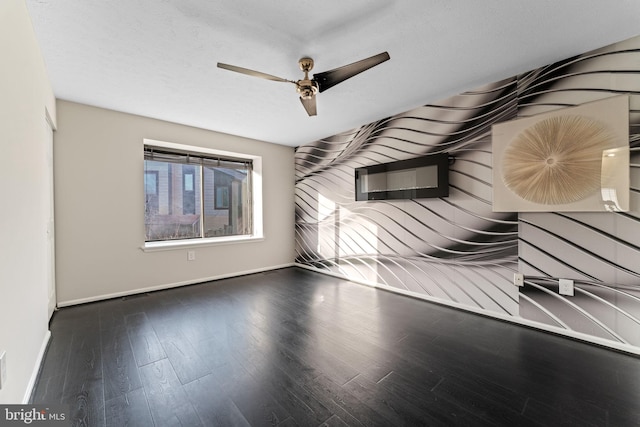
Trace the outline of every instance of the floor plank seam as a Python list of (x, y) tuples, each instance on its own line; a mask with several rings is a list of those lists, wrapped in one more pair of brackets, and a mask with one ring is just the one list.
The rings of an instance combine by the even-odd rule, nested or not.
[(431, 390), (429, 391), (434, 392), (437, 388), (445, 379), (443, 376), (431, 389)]
[(393, 374), (393, 371), (391, 371), (377, 381), (375, 382), (378, 384), (379, 384), (388, 377), (392, 374)]

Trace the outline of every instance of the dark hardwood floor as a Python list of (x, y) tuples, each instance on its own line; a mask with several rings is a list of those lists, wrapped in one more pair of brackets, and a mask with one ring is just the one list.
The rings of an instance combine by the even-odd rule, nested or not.
[(51, 324), (52, 337), (31, 403), (67, 403), (75, 425), (92, 426), (345, 426), (492, 425), (517, 426), (640, 426), (640, 358), (514, 325), (352, 283), (302, 269), (291, 268), (62, 309), (54, 314)]

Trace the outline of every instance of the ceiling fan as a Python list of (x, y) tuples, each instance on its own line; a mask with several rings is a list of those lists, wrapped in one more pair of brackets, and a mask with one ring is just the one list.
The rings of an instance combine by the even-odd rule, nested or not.
[(296, 81), (286, 79), (241, 67), (222, 63), (216, 64), (219, 68), (274, 81), (292, 83), (296, 85), (296, 89), (300, 96), (300, 100), (309, 116), (313, 116), (317, 115), (315, 94), (324, 91), (364, 71), (390, 59), (388, 52), (384, 52), (365, 59), (340, 67), (313, 75), (313, 79), (309, 79), (309, 72), (312, 70), (314, 63), (313, 59), (306, 57), (302, 58), (298, 61), (300, 68), (304, 73), (304, 78)]

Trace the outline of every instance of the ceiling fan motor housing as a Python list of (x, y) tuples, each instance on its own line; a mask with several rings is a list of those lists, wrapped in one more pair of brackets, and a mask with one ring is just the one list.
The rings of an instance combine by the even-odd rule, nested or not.
[(318, 91), (318, 87), (316, 82), (306, 79), (302, 80), (299, 80), (296, 84), (297, 91), (302, 99), (309, 99), (313, 97)]
[(316, 82), (309, 79), (308, 73), (313, 69), (314, 63), (313, 59), (308, 57), (304, 57), (299, 60), (299, 67), (305, 74), (304, 78), (296, 82), (297, 91), (302, 99), (310, 99), (315, 96), (318, 91), (318, 86)]

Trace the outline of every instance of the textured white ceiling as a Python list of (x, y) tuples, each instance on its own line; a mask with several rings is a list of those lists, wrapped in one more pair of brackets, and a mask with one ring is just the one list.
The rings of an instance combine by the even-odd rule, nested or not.
[[(296, 146), (328, 136), (488, 83), (639, 34), (640, 0), (327, 0), (280, 0), (276, 2), (235, 0), (26, 0), (56, 97), (87, 104), (291, 146)], [(384, 51), (388, 51), (392, 59), (317, 96), (318, 117), (307, 117), (292, 84), (264, 80), (216, 68), (216, 62), (224, 62), (294, 80), (303, 77), (296, 62), (304, 55), (315, 59), (314, 72), (326, 71)]]

